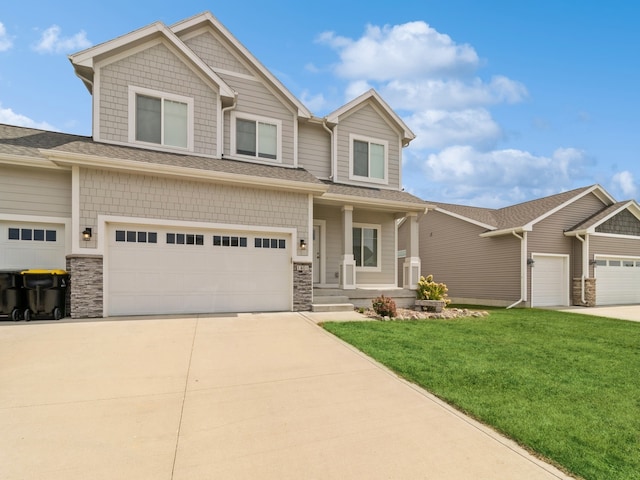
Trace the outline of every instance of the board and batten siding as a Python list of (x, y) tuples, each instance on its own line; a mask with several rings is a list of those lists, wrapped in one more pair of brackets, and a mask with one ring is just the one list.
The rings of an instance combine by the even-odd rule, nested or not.
[(148, 88), (159, 92), (189, 97), (194, 99), (194, 153), (206, 155), (216, 155), (218, 93), (208, 85), (189, 67), (163, 44), (159, 43), (119, 60), (98, 67), (99, 71), (99, 136), (96, 140), (112, 141), (122, 143), (128, 143), (129, 115), (129, 86)]
[(349, 172), (350, 144), (349, 140), (350, 134), (355, 134), (376, 139), (388, 141), (388, 183), (386, 187), (400, 189), (400, 159), (401, 155), (399, 133), (393, 129), (389, 125), (372, 106), (366, 105), (342, 119), (335, 129), (337, 133), (337, 181), (354, 183), (367, 186), (380, 186), (365, 182), (349, 180)]
[[(295, 114), (258, 79), (252, 79), (221, 73), (221, 78), (234, 90), (238, 92), (237, 106), (232, 110), (238, 114), (244, 113), (282, 121), (282, 165), (294, 165), (294, 128)], [(230, 121), (231, 117), (230, 112), (226, 112), (224, 120), (224, 156), (230, 156), (231, 151), (230, 138), (231, 126)], [(264, 163), (274, 163), (266, 159), (255, 159)]]
[(328, 179), (331, 174), (331, 152), (330, 137), (321, 125), (314, 125), (303, 123), (299, 125), (298, 153), (299, 166), (305, 169), (314, 175), (319, 178)]
[[(308, 227), (309, 223), (308, 198), (306, 194), (185, 180), (181, 180), (137, 174), (89, 169), (81, 169), (80, 180), (80, 222), (81, 226), (96, 227), (98, 215), (105, 215), (237, 225), (295, 228), (299, 238), (309, 238)], [(87, 241), (82, 246), (95, 247), (95, 240)]]
[(21, 167), (6, 165), (0, 165), (0, 213), (23, 215), (62, 217), (71, 217), (71, 207), (71, 170), (59, 170)]
[[(495, 301), (509, 304), (519, 299), (521, 294), (520, 285), (520, 259), (521, 247), (520, 240), (511, 235), (495, 237), (479, 237), (487, 229), (436, 211), (430, 211), (421, 218), (419, 227), (420, 231), (420, 253), (422, 276), (433, 274), (435, 282), (447, 284), (450, 298), (461, 299)], [(407, 228), (406, 222), (401, 227)], [(400, 245), (401, 250), (405, 245)]]

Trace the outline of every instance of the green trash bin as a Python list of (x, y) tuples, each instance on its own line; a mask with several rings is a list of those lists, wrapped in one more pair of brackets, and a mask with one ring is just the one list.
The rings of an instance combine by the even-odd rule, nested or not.
[(36, 270), (32, 269), (21, 272), (23, 282), (23, 286), (26, 291), (26, 295), (27, 305), (24, 311), (24, 319), (28, 321), (37, 316), (46, 316), (58, 320), (66, 316), (66, 309), (65, 311), (67, 289), (69, 281), (69, 276), (65, 270)]
[(14, 321), (20, 320), (26, 307), (26, 293), (23, 287), (23, 282), (20, 270), (0, 270), (0, 315), (5, 315), (10, 319)]

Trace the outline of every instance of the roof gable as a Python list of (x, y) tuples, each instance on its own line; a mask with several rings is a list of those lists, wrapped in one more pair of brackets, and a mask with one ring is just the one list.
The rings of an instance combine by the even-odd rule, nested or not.
[(125, 55), (129, 52), (134, 52), (143, 45), (159, 38), (178, 55), (182, 58), (184, 62), (218, 88), (221, 97), (232, 99), (236, 96), (232, 88), (176, 36), (177, 35), (161, 22), (155, 22), (147, 26), (130, 33), (69, 56), (71, 62), (77, 74), (83, 81), (91, 93), (93, 92), (93, 77), (95, 69), (97, 63), (112, 56)]
[(376, 110), (382, 113), (386, 120), (391, 123), (394, 127), (401, 131), (403, 139), (403, 144), (407, 144), (415, 138), (415, 135), (404, 122), (389, 106), (374, 89), (370, 90), (359, 96), (333, 112), (326, 117), (327, 121), (335, 124), (339, 123), (341, 117), (345, 117), (350, 115), (359, 109), (366, 105), (373, 105)]
[(179, 22), (168, 28), (179, 38), (193, 31), (204, 28), (209, 28), (222, 37), (232, 46), (235, 51), (234, 53), (239, 56), (247, 63), (266, 81), (297, 108), (299, 117), (311, 118), (312, 114), (263, 64), (212, 14), (207, 11)]
[(635, 200), (627, 200), (610, 205), (586, 220), (567, 231), (567, 234), (575, 235), (599, 233), (618, 234), (624, 234), (636, 236), (640, 236), (640, 207)]

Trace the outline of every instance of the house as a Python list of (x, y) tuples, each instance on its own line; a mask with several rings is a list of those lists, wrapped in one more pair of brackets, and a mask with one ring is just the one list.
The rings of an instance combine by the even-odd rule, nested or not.
[[(314, 305), (314, 288), (323, 288), (348, 299), (351, 293), (396, 288), (397, 219), (406, 217), (417, 238), (417, 219), (426, 209), (423, 201), (401, 190), (402, 149), (414, 139), (414, 134), (373, 89), (324, 117), (315, 116), (208, 11), (170, 26), (158, 22), (70, 56), (72, 67), (92, 97), (92, 137), (85, 137), (0, 124), (0, 268), (65, 268), (70, 274), (70, 314), (73, 318), (152, 314), (308, 310)], [(406, 265), (416, 279), (420, 268), (416, 239)]]
[[(531, 306), (535, 307), (579, 305), (585, 306), (640, 303), (640, 208), (634, 200), (618, 202), (598, 184), (499, 209), (492, 209), (439, 203), (419, 220), (419, 254), (425, 274), (433, 274), (436, 281), (447, 284), (452, 301), (460, 303), (505, 306)], [(399, 228), (399, 248), (402, 253), (409, 228), (401, 224)]]

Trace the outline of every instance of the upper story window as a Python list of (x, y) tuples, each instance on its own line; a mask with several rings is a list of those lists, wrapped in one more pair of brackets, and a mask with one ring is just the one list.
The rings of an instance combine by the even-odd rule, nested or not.
[(374, 139), (351, 134), (350, 139), (350, 179), (371, 182), (388, 184), (388, 142), (383, 140)]
[(192, 150), (193, 146), (193, 99), (188, 97), (173, 95), (137, 87), (129, 87), (129, 141), (160, 145), (172, 148)]
[(231, 121), (232, 125), (231, 130), (231, 146), (233, 154), (258, 159), (273, 160), (281, 163), (281, 121), (237, 112), (232, 112)]

